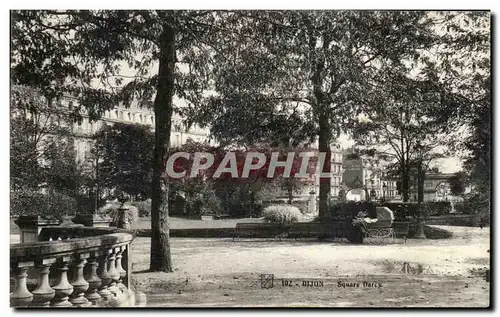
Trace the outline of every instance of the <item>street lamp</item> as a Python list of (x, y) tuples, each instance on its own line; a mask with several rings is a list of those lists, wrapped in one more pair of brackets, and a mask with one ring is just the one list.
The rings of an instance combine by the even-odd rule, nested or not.
[(419, 239), (426, 239), (424, 228), (423, 216), (422, 211), (423, 188), (422, 158), (423, 154), (422, 153), (422, 146), (419, 139), (414, 147), (418, 155), (417, 170), (417, 201), (418, 199), (417, 208), (418, 213), (417, 216), (417, 231), (414, 238)]

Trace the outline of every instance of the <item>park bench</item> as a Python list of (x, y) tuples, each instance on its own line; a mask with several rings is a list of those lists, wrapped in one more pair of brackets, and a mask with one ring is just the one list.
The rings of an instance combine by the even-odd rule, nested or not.
[(286, 229), (283, 224), (279, 223), (237, 223), (236, 226), (233, 237), (233, 241), (242, 237), (251, 238), (275, 238), (281, 240), (281, 238), (286, 237)]
[(353, 227), (351, 221), (336, 221), (323, 225), (323, 238), (339, 238), (342, 242), (342, 240), (346, 240), (351, 242), (352, 238), (351, 235), (353, 231)]
[(408, 222), (393, 222), (392, 226), (394, 233), (397, 238), (403, 238), (406, 244), (407, 239), (408, 231), (409, 233), (410, 223)]
[(332, 239), (338, 238), (343, 239), (347, 239), (349, 235), (352, 230), (352, 224), (345, 222), (319, 223), (321, 222), (300, 222), (298, 223), (293, 223), (290, 227), (288, 233), (288, 237), (297, 239), (300, 238), (311, 238)]
[(295, 240), (302, 238), (318, 238), (324, 235), (324, 227), (322, 223), (316, 222), (300, 222), (296, 223), (292, 223), (288, 231), (288, 238), (295, 238)]

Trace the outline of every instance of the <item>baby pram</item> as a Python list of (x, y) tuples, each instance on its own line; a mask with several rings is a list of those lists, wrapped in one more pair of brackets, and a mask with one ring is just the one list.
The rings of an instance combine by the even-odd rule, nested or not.
[(358, 217), (353, 221), (359, 224), (364, 234), (365, 238), (369, 238), (371, 240), (376, 243), (390, 243), (394, 242), (395, 234), (393, 229), (392, 224), (394, 220), (394, 216), (393, 211), (386, 207), (376, 207), (376, 214), (377, 218), (362, 217)]

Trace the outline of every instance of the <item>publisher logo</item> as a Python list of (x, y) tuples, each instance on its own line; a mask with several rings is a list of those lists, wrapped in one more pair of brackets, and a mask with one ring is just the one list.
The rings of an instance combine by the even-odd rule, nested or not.
[(274, 274), (261, 274), (261, 288), (270, 289), (268, 288), (273, 288), (274, 284)]

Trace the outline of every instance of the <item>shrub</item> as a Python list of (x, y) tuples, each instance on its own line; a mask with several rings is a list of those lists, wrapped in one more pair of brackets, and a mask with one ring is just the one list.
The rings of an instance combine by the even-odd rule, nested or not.
[(140, 201), (136, 201), (131, 203), (131, 205), (135, 206), (138, 210), (139, 217), (149, 217), (151, 214), (151, 199), (146, 199), (148, 200)]
[(210, 188), (205, 188), (200, 192), (191, 196), (187, 196), (185, 203), (186, 213), (189, 215), (219, 215), (223, 210), (221, 201), (214, 191)]
[(402, 203), (384, 203), (381, 205), (387, 207), (390, 209), (394, 212), (395, 221), (408, 221), (414, 219), (416, 219), (418, 214), (418, 205), (419, 204), (411, 202), (413, 203), (408, 202), (406, 203), (400, 202)]
[(287, 224), (297, 222), (300, 220), (302, 215), (299, 208), (289, 205), (272, 205), (264, 208), (263, 212), (264, 220), (270, 222), (275, 222)]
[[(77, 195), (76, 197), (77, 209), (77, 214), (90, 214), (94, 213), (95, 209), (95, 205), (96, 203), (94, 195), (89, 196), (87, 195)], [(105, 199), (100, 199), (98, 203), (99, 205), (97, 206), (103, 206), (107, 203)]]
[(429, 216), (437, 216), (446, 215), (450, 213), (451, 209), (451, 203), (448, 201), (429, 201), (431, 202), (426, 202), (422, 203), (422, 209), (424, 213), (424, 215)]
[(220, 204), (221, 208), (221, 212), (228, 214), (233, 218), (259, 217), (261, 213), (261, 208), (259, 205), (258, 201), (262, 201), (261, 193), (265, 191), (254, 193), (251, 184), (235, 184), (231, 182), (217, 182), (210, 188), (215, 192), (215, 194), (218, 198), (217, 200)]
[(491, 203), (490, 198), (488, 194), (473, 194), (466, 198), (464, 202), (464, 213), (472, 215), (479, 215), (480, 217), (489, 218), (491, 211)]
[(132, 205), (131, 202), (126, 202), (125, 205), (128, 209), (127, 209), (125, 217), (131, 225), (131, 228), (134, 228), (137, 223), (138, 225), (139, 219), (139, 209), (135, 206)]
[(454, 204), (455, 212), (458, 214), (464, 214), (465, 212), (465, 206), (464, 202), (457, 202)]
[[(431, 239), (448, 239), (452, 238), (453, 234), (450, 231), (443, 229), (435, 227), (424, 225), (424, 231), (426, 238)], [(417, 231), (417, 225), (415, 222), (410, 224), (410, 227), (408, 233), (408, 237), (412, 238), (413, 237), (414, 237)]]
[(371, 217), (376, 217), (376, 205), (371, 202), (358, 202), (351, 201), (347, 202), (333, 202), (329, 205), (327, 214), (322, 218), (318, 218), (315, 220), (326, 223), (333, 222), (342, 222), (349, 221), (355, 217), (361, 211), (367, 212)]
[(107, 217), (114, 218), (118, 212), (118, 208), (122, 205), (118, 202), (113, 202), (108, 202), (107, 204), (102, 207), (98, 209), (98, 215), (103, 217)]
[(10, 197), (10, 210), (11, 216), (39, 216), (50, 219), (60, 219), (65, 215), (74, 215), (76, 212), (76, 200), (72, 197), (66, 195), (55, 191), (50, 191), (44, 194), (43, 192), (27, 189), (26, 190), (12, 191)]
[[(480, 216), (476, 215), (446, 215), (440, 216), (430, 217), (426, 219), (426, 224), (438, 225), (459, 226), (473, 226), (471, 227), (479, 226), (481, 220)], [(489, 223), (483, 218), (483, 225), (487, 225)]]

